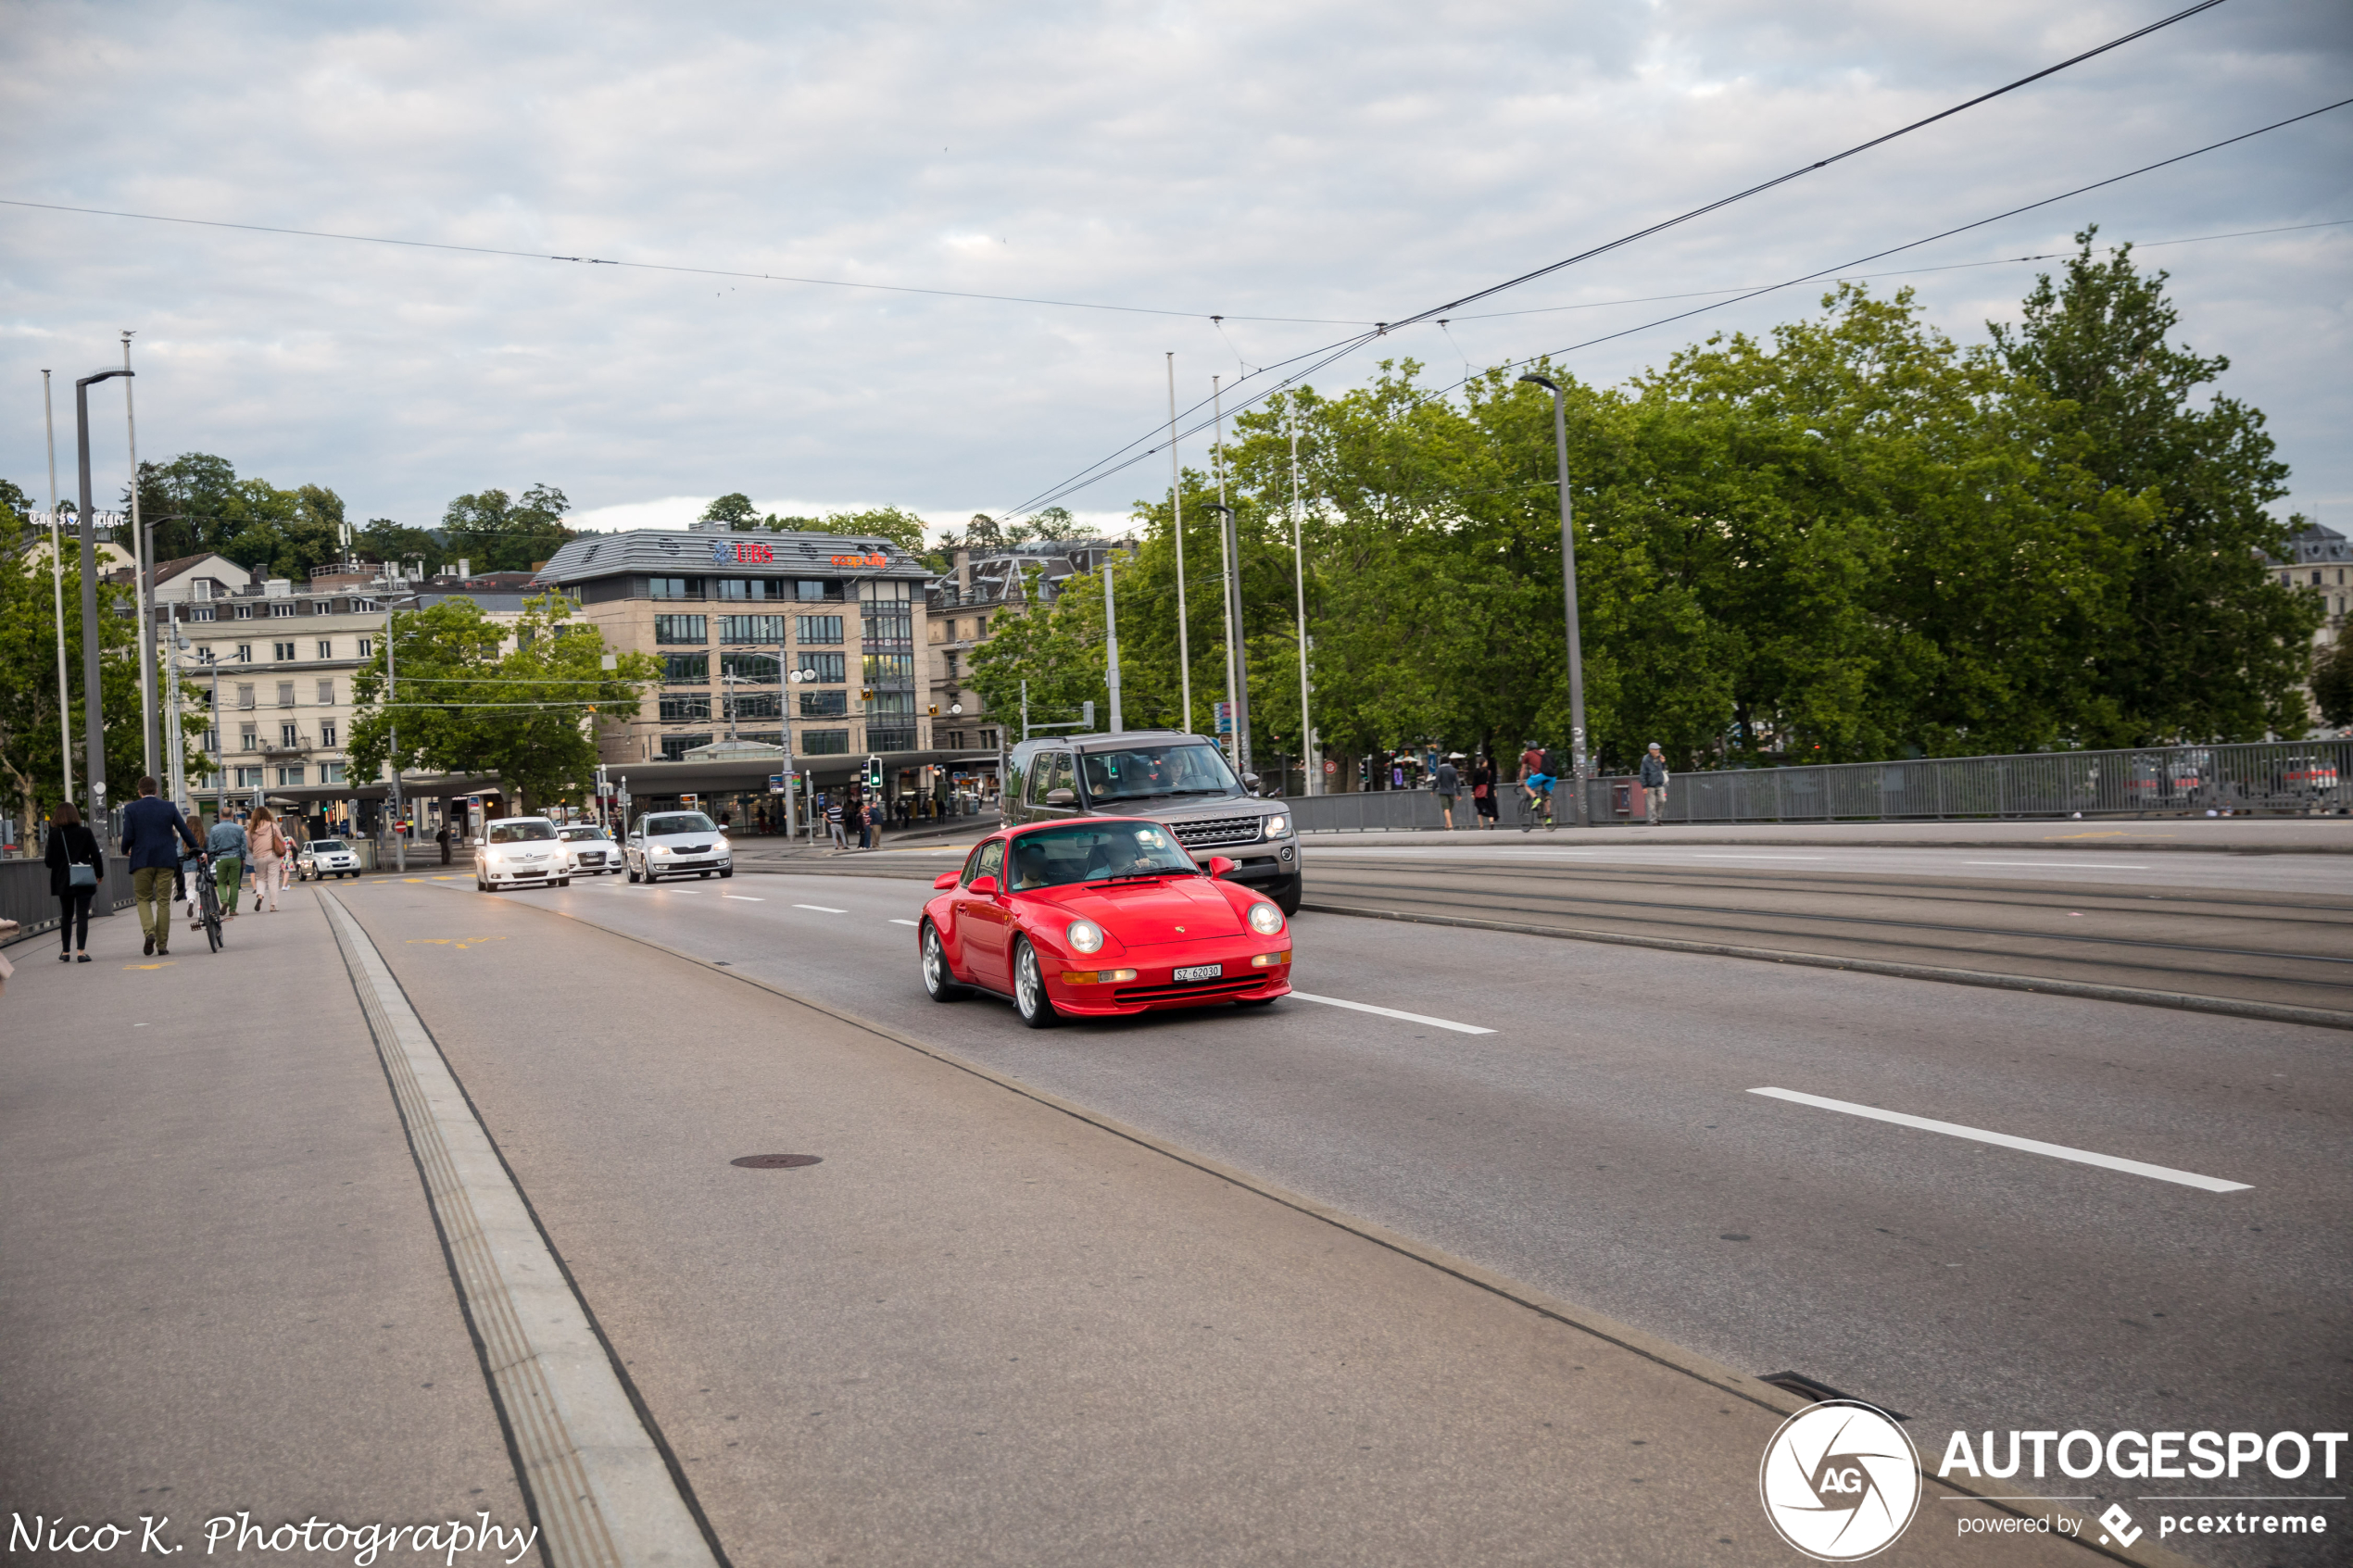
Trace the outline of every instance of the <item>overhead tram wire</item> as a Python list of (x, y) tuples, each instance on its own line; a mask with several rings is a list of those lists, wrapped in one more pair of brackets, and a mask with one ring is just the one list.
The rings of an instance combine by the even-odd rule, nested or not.
[[(1806, 282), (1830, 278), (1873, 260), (1959, 234), (2223, 148), (2351, 105), (2351, 97), (2110, 177), (1829, 268), (1742, 293), (1541, 355), (1509, 361), (1500, 368), (1509, 369), (1564, 355)], [(1050, 504), (1118, 472), (1163, 448), (1157, 446), (1100, 471), (1087, 470), (1013, 510), (1022, 511)], [(1365, 334), (1322, 358), (1316, 363), (1238, 404), (1230, 415), (1255, 405), (1381, 334)], [(1440, 396), (1477, 378), (1467, 377), (1432, 394)], [(1181, 431), (1178, 440), (1208, 427), (1206, 420)]]
[[(1528, 272), (1415, 314), (1375, 324), (1375, 331), (1327, 346), (1328, 357), (1237, 406), (1238, 412), (1398, 328), (1453, 314), (1462, 307), (1525, 284), (1731, 206), (1898, 139), (2094, 58), (2219, 6), (2224, 0), (2197, 0), (2196, 4), (1972, 98), (1795, 169)], [(1007, 518), (1036, 509), (1164, 449), (1157, 445), (1096, 474), (1147, 437), (1131, 442), (1054, 487), (997, 515)], [(1178, 440), (1206, 427), (1197, 424), (1174, 437)], [(1295, 358), (1303, 358), (1327, 351), (1319, 348)], [(1260, 375), (1282, 367), (1263, 367)], [(1200, 403), (1187, 413), (1198, 414)]]

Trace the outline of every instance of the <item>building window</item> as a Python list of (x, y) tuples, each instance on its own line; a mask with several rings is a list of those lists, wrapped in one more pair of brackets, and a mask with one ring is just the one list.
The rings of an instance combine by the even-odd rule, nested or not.
[(700, 645), (708, 642), (707, 616), (698, 614), (670, 614), (654, 616), (656, 645)]
[(190, 607), (187, 618), (190, 621), (211, 622), (215, 621), (216, 615), (214, 607), (208, 604)]
[(324, 707), (333, 706), (335, 700), (334, 694), (334, 684), (332, 679), (321, 679), (317, 684), (317, 700), (319, 705)]
[(801, 651), (796, 654), (797, 664), (805, 678), (823, 684), (843, 684), (846, 680), (846, 656), (842, 654)]
[(252, 618), (253, 607), (248, 604), (238, 604), (233, 607), (234, 610), (234, 618), (240, 620)]
[(242, 788), (262, 788), (265, 770), (259, 767), (241, 767), (235, 770), (236, 786)]
[(296, 645), (292, 642), (277, 642), (272, 644), (273, 652), (272, 656), (273, 661), (293, 661), (296, 656)]
[(320, 770), (320, 784), (341, 784), (346, 781), (346, 765), (342, 763), (322, 763)]
[(277, 784), (281, 786), (301, 787), (306, 784), (306, 768), (300, 765), (282, 766), (277, 769)]
[(282, 749), (296, 749), (299, 746), (299, 736), (297, 727), (294, 722), (283, 722), (280, 728), (280, 745)]
[(801, 601), (811, 601), (837, 600), (842, 596), (837, 583), (819, 580), (798, 580), (795, 585), (797, 598)]
[(779, 615), (727, 615), (720, 617), (720, 642), (727, 644), (782, 644), (785, 638), (786, 617)]
[(656, 577), (648, 579), (648, 596), (658, 599), (700, 599), (703, 596), (701, 579), (682, 577)]
[(711, 699), (708, 695), (664, 695), (659, 698), (659, 719), (665, 722), (694, 722), (708, 721), (711, 716)]
[(236, 688), (236, 706), (241, 709), (252, 709), (256, 707), (255, 687), (253, 684), (239, 684)]
[(199, 748), (206, 753), (217, 753), (220, 749), (219, 731), (208, 727), (204, 733)]
[(362, 659), (372, 658), (372, 638), (361, 637), (358, 642), (358, 657)]
[(241, 722), (240, 727), (240, 750), (251, 752), (258, 749), (258, 726), (255, 722)]
[(253, 645), (245, 644), (236, 644), (235, 648), (235, 658), (238, 662), (245, 663), (250, 663), (253, 658), (252, 649)]
[(316, 657), (322, 661), (333, 659), (332, 639), (319, 639), (316, 643)]
[(885, 692), (876, 693), (864, 703), (864, 711), (869, 715), (912, 715), (915, 711), (915, 700), (912, 692)]
[(846, 689), (818, 692), (803, 691), (799, 696), (799, 712), (802, 718), (846, 718), (848, 713)]
[(661, 754), (664, 759), (679, 759), (686, 751), (711, 744), (713, 736), (708, 733), (661, 736)]
[(671, 654), (662, 656), (664, 662), (664, 681), (669, 684), (706, 684), (710, 677), (710, 656), (706, 653), (694, 654)]
[(721, 654), (721, 673), (723, 677), (731, 675), (738, 682), (772, 685), (780, 682), (781, 665), (777, 656), (768, 654), (736, 652)]
[(338, 744), (338, 722), (333, 719), (323, 719), (320, 724), (321, 745), (322, 748), (334, 748)]
[(870, 654), (863, 655), (863, 682), (872, 687), (912, 691), (914, 684), (913, 657), (907, 654)]
[(991, 730), (982, 730), (979, 736), (979, 746), (983, 749), (995, 749), (999, 746), (998, 732)]
[(296, 686), (293, 681), (277, 683), (277, 706), (283, 708), (291, 708), (296, 706), (295, 691)]
[(192, 584), (194, 598), (199, 601), (210, 600), (214, 596), (215, 583), (211, 579), (194, 579)]
[(723, 579), (713, 583), (713, 596), (721, 599), (759, 601), (779, 599), (786, 596), (783, 582), (764, 579), (743, 580)]
[(732, 697), (733, 717), (739, 720), (781, 718), (783, 713), (783, 699), (781, 694), (770, 692), (738, 693)]
[(843, 617), (802, 615), (796, 618), (796, 641), (803, 645), (821, 644), (839, 645), (843, 640)]
[(808, 755), (846, 755), (849, 750), (849, 734), (847, 729), (836, 730), (802, 730), (799, 739), (799, 752)]
[(278, 600), (268, 606), (271, 618), (291, 618), (297, 613), (297, 605), (292, 600)]

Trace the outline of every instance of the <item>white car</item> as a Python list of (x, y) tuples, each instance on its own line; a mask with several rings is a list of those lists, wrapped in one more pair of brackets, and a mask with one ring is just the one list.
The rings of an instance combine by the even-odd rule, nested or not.
[(304, 844), (297, 854), (296, 870), (297, 880), (321, 880), (331, 874), (339, 878), (360, 875), (361, 870), (358, 854), (344, 841), (336, 839), (317, 839)]
[(630, 882), (653, 883), (666, 876), (690, 875), (733, 877), (732, 847), (722, 830), (699, 810), (647, 813), (632, 829), (623, 850)]
[(620, 872), (623, 869), (623, 856), (619, 847), (602, 829), (591, 823), (573, 823), (559, 827), (559, 838), (567, 858), (567, 869), (572, 874), (595, 875)]
[(570, 861), (555, 823), (543, 816), (495, 820), (485, 824), (483, 835), (472, 840), (478, 891), (532, 884), (569, 885)]

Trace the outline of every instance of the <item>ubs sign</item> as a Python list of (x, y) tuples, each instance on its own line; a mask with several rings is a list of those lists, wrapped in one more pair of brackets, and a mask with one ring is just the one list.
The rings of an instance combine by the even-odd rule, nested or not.
[(712, 558), (717, 564), (772, 564), (774, 558), (772, 546), (761, 542), (719, 540), (714, 542)]

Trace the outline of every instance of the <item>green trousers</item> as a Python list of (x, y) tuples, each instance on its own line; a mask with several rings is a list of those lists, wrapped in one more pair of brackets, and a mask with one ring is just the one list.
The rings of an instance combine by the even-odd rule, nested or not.
[(170, 933), (170, 907), (175, 880), (174, 869), (169, 867), (143, 867), (134, 871), (132, 880), (135, 904), (143, 936), (153, 939), (158, 952), (167, 949)]
[(236, 912), (243, 872), (243, 861), (240, 856), (217, 857), (214, 862), (216, 884), (223, 915), (233, 915)]

